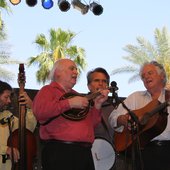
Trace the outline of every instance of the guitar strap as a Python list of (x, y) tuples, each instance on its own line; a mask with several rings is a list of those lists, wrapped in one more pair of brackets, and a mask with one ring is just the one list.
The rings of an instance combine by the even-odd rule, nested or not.
[(39, 125), (44, 126), (48, 124), (52, 121), (62, 115), (58, 115), (56, 116), (55, 116), (46, 121), (47, 122), (42, 123), (38, 122)]
[[(170, 101), (170, 91), (166, 89), (165, 92), (165, 102), (166, 102)], [(168, 116), (169, 113), (167, 111), (167, 106), (164, 110), (164, 111)]]
[[(165, 90), (165, 102), (166, 104), (169, 100), (170, 102), (170, 91), (166, 89)], [(163, 110), (162, 108), (162, 114), (168, 115), (169, 113), (167, 111), (167, 107), (169, 105), (166, 105), (166, 106)]]
[(165, 90), (165, 101), (169, 101), (170, 99), (170, 90)]

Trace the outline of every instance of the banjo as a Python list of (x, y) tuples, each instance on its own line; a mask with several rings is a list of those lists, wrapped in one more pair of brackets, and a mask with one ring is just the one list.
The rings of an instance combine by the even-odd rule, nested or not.
[(95, 170), (109, 170), (113, 167), (115, 162), (116, 156), (114, 149), (111, 143), (104, 138), (100, 137), (97, 137), (94, 141), (93, 145), (92, 146), (92, 150), (91, 148), (94, 163), (95, 167)]

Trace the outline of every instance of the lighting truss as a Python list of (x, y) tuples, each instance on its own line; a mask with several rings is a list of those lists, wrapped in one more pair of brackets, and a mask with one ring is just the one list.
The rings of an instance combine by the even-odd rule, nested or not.
[[(68, 2), (68, 0), (58, 0), (58, 2), (57, 4), (59, 8), (62, 12), (67, 12), (69, 10), (71, 5), (72, 5), (74, 9), (76, 9), (82, 13), (83, 15), (87, 13), (88, 13), (89, 9), (94, 15), (101, 15), (103, 12), (103, 7), (98, 3), (100, 2), (92, 1), (94, 2), (89, 2), (89, 4), (88, 4), (84, 1), (85, 2), (81, 2), (84, 0), (69, 0), (72, 2)], [(44, 9), (48, 9), (52, 8), (54, 4), (53, 0), (41, 0), (42, 4), (42, 6)], [(33, 6), (37, 5), (37, 0), (26, 0), (26, 4), (31, 7), (35, 7)], [(8, 0), (14, 5), (18, 5), (21, 1), (22, 0)]]

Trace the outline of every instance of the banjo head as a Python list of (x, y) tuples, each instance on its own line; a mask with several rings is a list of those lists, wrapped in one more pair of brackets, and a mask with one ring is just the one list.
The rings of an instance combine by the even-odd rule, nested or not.
[(92, 154), (95, 167), (95, 170), (110, 170), (113, 166), (115, 162), (115, 152), (113, 147), (110, 142), (109, 143), (106, 139), (102, 138), (96, 138), (92, 146)]

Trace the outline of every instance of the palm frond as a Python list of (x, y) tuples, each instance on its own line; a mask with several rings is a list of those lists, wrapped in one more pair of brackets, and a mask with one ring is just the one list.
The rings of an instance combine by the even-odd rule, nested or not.
[(118, 68), (114, 69), (111, 73), (111, 75), (114, 75), (120, 73), (133, 73), (139, 70), (133, 66), (125, 66)]
[(1, 80), (8, 81), (14, 80), (15, 74), (8, 70), (4, 68), (1, 68), (0, 66), (0, 74)]
[(135, 74), (129, 78), (128, 83), (133, 83), (133, 82), (141, 80), (139, 73), (137, 73)]
[(132, 66), (128, 66), (115, 69), (112, 71), (111, 75), (113, 75), (121, 73), (131, 73), (135, 74), (129, 79), (129, 82), (137, 81), (140, 78), (139, 73), (139, 68), (146, 62), (152, 61), (153, 60), (157, 61), (163, 65), (166, 71), (168, 80), (170, 83), (170, 39), (170, 35), (166, 27), (163, 27), (162, 30), (156, 28), (154, 32), (154, 36), (155, 44), (152, 45), (150, 42), (143, 37), (136, 37), (138, 45), (133, 45), (129, 44), (127, 45), (123, 48), (128, 54), (127, 56), (123, 56), (123, 58), (132, 64), (134, 64)]
[(76, 35), (75, 33), (69, 30), (68, 31), (64, 31), (60, 28), (56, 30), (56, 29), (51, 28), (49, 31), (49, 37), (48, 37), (43, 34), (41, 34), (37, 35), (35, 42), (41, 51), (37, 56), (30, 57), (28, 60), (28, 66), (30, 66), (34, 64), (38, 65), (39, 69), (36, 73), (36, 77), (38, 82), (42, 82), (43, 84), (47, 81), (47, 76), (55, 61), (61, 58), (69, 58), (75, 61), (77, 64), (80, 72), (84, 70), (87, 64), (85, 58), (85, 50), (82, 48), (75, 46), (71, 46), (71, 42)]

